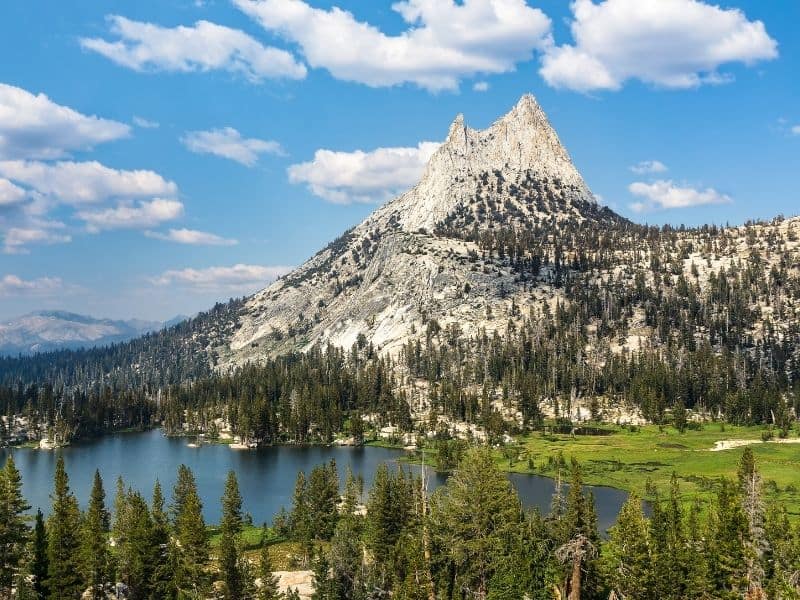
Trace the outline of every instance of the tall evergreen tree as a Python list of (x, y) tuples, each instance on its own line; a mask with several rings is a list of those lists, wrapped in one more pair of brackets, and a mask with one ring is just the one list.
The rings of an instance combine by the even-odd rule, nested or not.
[(152, 526), (151, 537), (151, 546), (154, 557), (154, 568), (152, 576), (151, 593), (151, 598), (156, 599), (172, 600), (177, 597), (177, 589), (175, 585), (175, 566), (174, 561), (175, 553), (172, 548), (168, 521), (164, 506), (164, 499), (160, 483), (157, 479), (154, 487), (151, 505)]
[(523, 524), (523, 514), (518, 496), (506, 477), (496, 466), (490, 451), (485, 449), (472, 449), (467, 452), (459, 467), (443, 487), (436, 491), (431, 502), (432, 539), (443, 560), (439, 567), (440, 573), (445, 577), (452, 577), (455, 589), (462, 590), (471, 598), (486, 599), (489, 592), (489, 584), (493, 577), (497, 566), (510, 552), (513, 542)]
[(324, 552), (319, 552), (313, 562), (313, 580), (314, 592), (312, 596), (312, 600), (339, 600), (344, 597), (341, 596), (337, 587), (335, 579), (330, 575), (330, 564)]
[(578, 462), (573, 459), (571, 480), (562, 517), (554, 523), (554, 539), (556, 543), (555, 557), (564, 565), (561, 588), (567, 600), (580, 600), (584, 598), (594, 598), (598, 592), (598, 580), (596, 560), (600, 551), (600, 539), (597, 529), (597, 517), (595, 512), (593, 495), (584, 493), (582, 471)]
[(108, 537), (110, 525), (110, 517), (105, 505), (105, 492), (99, 470), (95, 470), (88, 508), (83, 519), (81, 557), (83, 565), (84, 580), (88, 583), (92, 599), (101, 600), (106, 597), (104, 586), (109, 582), (111, 573), (111, 559), (108, 543)]
[(311, 511), (308, 496), (308, 485), (304, 472), (300, 470), (296, 479), (292, 502), (292, 508), (289, 519), (292, 537), (302, 545), (304, 562), (307, 563), (310, 557), (312, 548), (312, 542), (314, 535), (312, 528)]
[(63, 456), (59, 455), (56, 465), (52, 509), (47, 526), (48, 550), (48, 597), (52, 600), (74, 600), (85, 590), (80, 567), (80, 513), (77, 501), (69, 486), (69, 479), (65, 469)]
[(338, 516), (337, 506), (339, 499), (339, 483), (336, 462), (332, 460), (328, 464), (314, 468), (309, 478), (307, 492), (311, 524), (311, 529), (315, 537), (320, 540), (329, 540), (333, 534)]
[(269, 551), (269, 546), (265, 534), (262, 538), (262, 543), (259, 555), (259, 562), (258, 575), (261, 581), (261, 585), (258, 591), (258, 600), (280, 600), (281, 596), (278, 584), (280, 580), (274, 575), (272, 562)]
[(219, 550), (219, 564), (220, 574), (225, 586), (225, 600), (241, 600), (243, 597), (245, 578), (240, 560), (241, 550), (237, 542), (243, 526), (242, 515), (242, 500), (235, 472), (231, 470), (227, 476), (224, 493), (221, 501), (222, 505), (221, 536)]
[(178, 550), (176, 581), (179, 593), (190, 598), (201, 598), (208, 583), (205, 568), (208, 558), (208, 542), (205, 523), (202, 513), (202, 503), (199, 497), (194, 476), (191, 470), (184, 465), (180, 465), (176, 484), (174, 488), (172, 508), (174, 516), (174, 529)]
[(752, 449), (748, 446), (744, 450), (738, 468), (738, 475), (742, 505), (747, 521), (749, 534), (746, 545), (747, 577), (749, 592), (754, 599), (758, 599), (763, 592), (764, 580), (768, 566), (767, 562), (772, 550), (765, 530), (766, 512), (762, 494), (761, 476), (757, 468)]
[(687, 545), (686, 555), (687, 559), (685, 579), (683, 583), (684, 593), (687, 600), (710, 600), (712, 591), (712, 584), (710, 578), (707, 542), (701, 521), (701, 514), (702, 510), (699, 501), (695, 500), (692, 505), (688, 515), (686, 531)]
[(652, 564), (650, 552), (650, 531), (642, 509), (642, 501), (636, 494), (632, 494), (623, 506), (618, 516), (615, 526), (611, 528), (609, 539), (605, 547), (602, 562), (602, 570), (608, 587), (616, 592), (620, 598), (635, 598), (643, 600), (652, 597)]
[(716, 595), (723, 600), (739, 598), (747, 591), (747, 550), (745, 542), (748, 538), (748, 525), (747, 518), (741, 506), (740, 497), (735, 485), (729, 479), (723, 479), (718, 490), (708, 523), (707, 537), (714, 542), (707, 545), (710, 571)]
[(368, 496), (365, 529), (365, 541), (379, 569), (385, 571), (390, 569), (397, 542), (409, 521), (412, 508), (412, 494), (410, 481), (401, 467), (394, 473), (390, 473), (386, 465), (382, 464), (377, 468), (373, 484)]
[(48, 548), (47, 535), (42, 510), (37, 510), (33, 532), (31, 555), (31, 561), (29, 570), (32, 580), (35, 595), (38, 600), (45, 600), (47, 596), (48, 558)]
[(130, 490), (126, 497), (124, 513), (125, 517), (122, 526), (121, 536), (118, 542), (119, 577), (126, 585), (128, 589), (128, 596), (133, 600), (143, 600), (150, 597), (154, 571), (156, 567), (155, 560), (156, 556), (152, 543), (152, 521), (147, 503), (139, 492)]
[(22, 482), (20, 474), (15, 465), (13, 454), (9, 454), (4, 467), (0, 473), (0, 597), (4, 594), (10, 596), (12, 587), (19, 572), (29, 533), (29, 529), (24, 518), (24, 514), (30, 507), (26, 502), (22, 493)]

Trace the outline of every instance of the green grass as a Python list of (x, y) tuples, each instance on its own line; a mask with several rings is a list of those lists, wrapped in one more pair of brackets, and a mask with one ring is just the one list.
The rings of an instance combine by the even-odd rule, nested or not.
[[(735, 478), (738, 463), (744, 448), (713, 452), (708, 451), (717, 441), (733, 439), (761, 439), (762, 428), (709, 424), (698, 430), (691, 430), (681, 433), (672, 427), (645, 426), (632, 431), (614, 426), (612, 435), (594, 436), (548, 435), (538, 432), (519, 438), (518, 458), (511, 462), (498, 451), (497, 462), (506, 470), (524, 473), (535, 473), (553, 477), (557, 475), (556, 458), (561, 453), (568, 462), (573, 456), (582, 464), (587, 483), (614, 487), (647, 496), (648, 487), (654, 486), (662, 494), (667, 492), (672, 473), (677, 473), (683, 498), (687, 502), (696, 497), (708, 498), (722, 477)], [(800, 475), (800, 445), (767, 443), (751, 445), (764, 482), (767, 497), (784, 502), (792, 515), (800, 517)]]
[[(240, 539), (245, 550), (257, 549), (261, 546), (263, 529), (262, 526), (250, 525), (245, 525), (242, 532)], [(219, 526), (215, 525), (207, 527), (211, 549), (218, 548), (221, 538), (221, 534)], [(267, 544), (273, 544), (284, 540), (278, 536), (269, 528), (268, 533)]]
[[(267, 540), (268, 550), (274, 570), (296, 570), (309, 567), (301, 565), (299, 561), (303, 553), (301, 543), (287, 540), (275, 534), (272, 530), (268, 528), (268, 536)], [(249, 558), (254, 565), (258, 563), (263, 531), (262, 526), (246, 525), (243, 530), (240, 539), (245, 556)], [(212, 552), (212, 557), (215, 557), (221, 538), (219, 526), (208, 526), (207, 530), (209, 535), (209, 541)], [(314, 547), (327, 549), (330, 542), (316, 542)]]

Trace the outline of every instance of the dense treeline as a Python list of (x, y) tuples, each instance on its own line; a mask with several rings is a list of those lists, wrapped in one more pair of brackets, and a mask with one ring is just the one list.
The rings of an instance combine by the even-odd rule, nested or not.
[(593, 499), (582, 486), (581, 466), (573, 462), (569, 489), (556, 492), (549, 516), (523, 510), (516, 492), (485, 449), (470, 449), (446, 484), (429, 497), (420, 478), (381, 465), (366, 496), (361, 482), (349, 473), (341, 496), (337, 468), (333, 462), (298, 475), (291, 511), (280, 513), (255, 548), (244, 546), (245, 519), (236, 475), (229, 473), (221, 499), (222, 511), (218, 542), (211, 545), (193, 473), (181, 465), (168, 508), (159, 483), (148, 499), (119, 480), (112, 511), (108, 510), (102, 478), (96, 473), (87, 509), (81, 513), (62, 461), (58, 459), (49, 518), (38, 512), (32, 529), (24, 515), (29, 509), (21, 493), (21, 480), (11, 455), (0, 474), (0, 597), (6, 598), (58, 599), (91, 598), (222, 598), (229, 600), (296, 598), (295, 593), (279, 591), (269, 548), (287, 539), (298, 544), (297, 567), (314, 569), (314, 600), (369, 600), (389, 597), (404, 600), (521, 600), (634, 598), (660, 600), (710, 599), (787, 600), (800, 598), (800, 528), (790, 525), (784, 506), (764, 504), (759, 473), (749, 448), (743, 452), (736, 480), (719, 480), (711, 502), (684, 506), (676, 478), (664, 497), (653, 502), (647, 517), (640, 499), (631, 495), (606, 539), (598, 531)]
[[(372, 414), (404, 431), (436, 429), (436, 414), (483, 426), (492, 438), (503, 432), (540, 426), (543, 405), (558, 417), (574, 417), (576, 404), (590, 407), (593, 418), (602, 419), (604, 404), (622, 403), (639, 408), (645, 418), (660, 424), (687, 410), (736, 423), (770, 423), (785, 435), (800, 406), (800, 263), (789, 247), (800, 232), (796, 222), (782, 229), (782, 220), (738, 228), (703, 227), (696, 229), (638, 226), (590, 203), (581, 208), (583, 219), (554, 219), (564, 198), (550, 193), (532, 178), (513, 187), (512, 194), (530, 195), (525, 214), (516, 214), (514, 204), (488, 203), (493, 194), (509, 185), (497, 173), (480, 178), (475, 202), (454, 213), (437, 229), (438, 236), (457, 237), (475, 245), (468, 259), (471, 269), (490, 274), (508, 269), (516, 276), (515, 290), (509, 290), (510, 315), (506, 328), (490, 332), (427, 319), (422, 330), (393, 358), (379, 354), (362, 334), (351, 349), (315, 347), (306, 354), (293, 354), (228, 371), (215, 370), (217, 352), (236, 329), (243, 300), (231, 301), (178, 326), (111, 348), (0, 359), (0, 415), (25, 415), (36, 428), (60, 431), (65, 438), (95, 435), (116, 429), (164, 423), (169, 431), (209, 431), (215, 419), (225, 420), (242, 439), (257, 443), (330, 441), (335, 434), (359, 428), (361, 415)], [(461, 293), (468, 302), (471, 292), (467, 283)]]

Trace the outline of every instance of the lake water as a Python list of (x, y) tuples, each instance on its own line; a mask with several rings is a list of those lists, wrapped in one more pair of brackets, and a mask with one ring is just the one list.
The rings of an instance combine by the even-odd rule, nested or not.
[[(248, 451), (232, 450), (225, 445), (205, 445), (198, 448), (188, 448), (187, 439), (165, 437), (159, 429), (145, 432), (110, 435), (95, 441), (79, 443), (54, 452), (26, 449), (0, 450), (0, 463), (4, 462), (6, 453), (12, 451), (23, 479), (24, 493), (34, 511), (38, 507), (48, 514), (54, 470), (58, 453), (63, 454), (72, 489), (83, 506), (88, 497), (95, 468), (99, 469), (105, 484), (108, 506), (112, 507), (116, 478), (121, 475), (127, 484), (148, 497), (157, 478), (160, 482), (169, 501), (178, 465), (186, 463), (195, 473), (207, 523), (217, 523), (220, 515), (220, 498), (228, 471), (232, 469), (237, 473), (245, 511), (251, 514), (255, 523), (270, 522), (281, 507), (290, 508), (295, 479), (299, 471), (309, 472), (313, 467), (335, 459), (343, 480), (348, 465), (356, 475), (362, 474), (367, 490), (379, 463), (394, 465), (406, 453), (401, 450), (372, 447), (307, 447), (277, 446)], [(510, 474), (509, 478), (518, 491), (525, 506), (547, 512), (554, 492), (554, 480), (536, 475)], [(606, 487), (593, 487), (601, 531), (611, 526), (627, 496), (626, 492)], [(431, 489), (445, 482), (444, 476), (431, 473), (429, 483)]]

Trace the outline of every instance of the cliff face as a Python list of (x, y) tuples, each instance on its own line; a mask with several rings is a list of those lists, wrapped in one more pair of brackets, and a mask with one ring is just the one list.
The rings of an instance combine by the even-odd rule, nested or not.
[(303, 350), (316, 343), (349, 347), (362, 335), (380, 351), (394, 353), (408, 340), (423, 334), (427, 323), (433, 318), (441, 328), (453, 323), (464, 329), (505, 327), (514, 299), (521, 287), (513, 271), (500, 265), (477, 264), (478, 247), (476, 241), (480, 233), (503, 226), (529, 230), (537, 225), (592, 219), (623, 220), (598, 205), (535, 99), (527, 94), (511, 111), (485, 130), (470, 129), (459, 115), (450, 127), (446, 141), (433, 155), (418, 185), (382, 207), (293, 272), (251, 297), (241, 311), (238, 330), (227, 346), (216, 349), (223, 365), (236, 364), (293, 350)]

